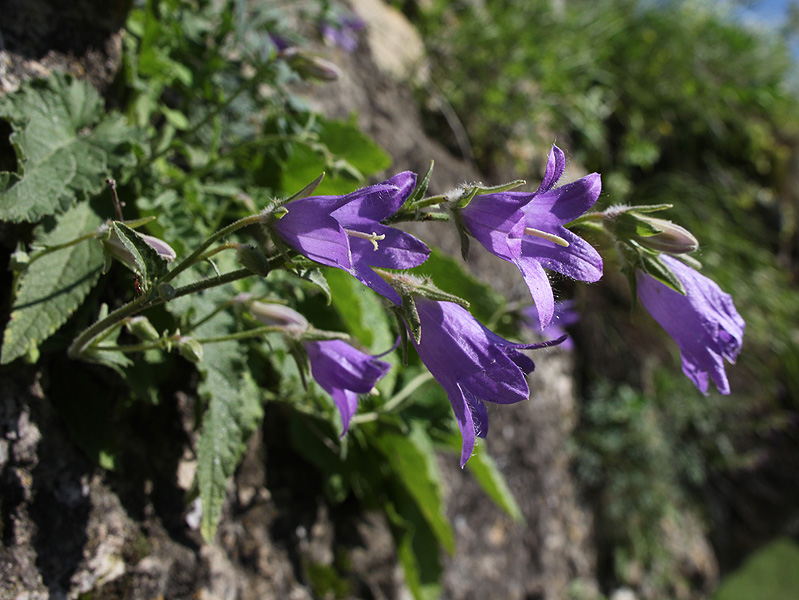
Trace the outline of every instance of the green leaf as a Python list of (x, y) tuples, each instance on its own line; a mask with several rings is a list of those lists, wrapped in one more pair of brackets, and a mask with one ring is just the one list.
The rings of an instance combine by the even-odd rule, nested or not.
[(406, 491), (400, 489), (393, 492), (392, 499), (384, 504), (384, 509), (390, 523), (399, 561), (403, 568), (407, 585), (415, 600), (437, 600), (440, 596), (440, 579), (442, 572), (438, 546), (435, 535), (416, 504)]
[(77, 199), (85, 198), (100, 193), (111, 170), (130, 163), (132, 158), (128, 153), (119, 151), (120, 146), (133, 140), (134, 133), (119, 115), (105, 116), (102, 99), (90, 85), (66, 75), (56, 73), (49, 79), (35, 81), (25, 85), (17, 93), (6, 96), (0, 102), (0, 117), (10, 121), (14, 130), (10, 138), (16, 151), (19, 173), (0, 172), (0, 219), (13, 222), (36, 221), (44, 216), (65, 210)]
[(645, 251), (640, 254), (641, 265), (642, 269), (649, 275), (680, 294), (685, 295), (685, 290), (681, 282), (676, 276), (671, 269), (666, 266), (660, 259), (659, 254), (655, 255)]
[(307, 281), (313, 284), (321, 290), (325, 296), (328, 304), (332, 301), (332, 294), (325, 275), (320, 269), (314, 268), (301, 272), (298, 276), (302, 279)]
[(392, 162), (390, 156), (368, 136), (361, 131), (355, 122), (331, 121), (322, 121), (319, 139), (330, 153), (316, 152), (305, 146), (296, 145), (283, 170), (282, 189), (288, 193), (304, 188), (308, 182), (317, 179), (320, 172), (326, 172), (326, 177), (320, 184), (315, 193), (321, 195), (339, 195), (351, 192), (362, 182), (364, 177), (388, 168)]
[(246, 352), (243, 346), (235, 341), (204, 345), (204, 360), (197, 365), (204, 379), (198, 388), (202, 398), (208, 402), (208, 408), (202, 419), (202, 427), (197, 444), (198, 466), (196, 476), (203, 508), (201, 531), (206, 541), (213, 540), (226, 494), (227, 482), (234, 472), (245, 450), (247, 441), (259, 423), (263, 415), (259, 391), (249, 372), (245, 367)]
[[(520, 509), (502, 474), (498, 469), (493, 459), (482, 446), (475, 446), (475, 450), (466, 465), (488, 496), (514, 520), (520, 523), (524, 520)], [(456, 450), (460, 453), (461, 443), (461, 436), (453, 436)]]
[(168, 263), (140, 234), (123, 223), (114, 220), (113, 227), (115, 232), (125, 247), (131, 254), (136, 264), (136, 270), (143, 280), (143, 286), (145, 290), (150, 289), (151, 283), (166, 274), (168, 267)]
[(442, 487), (442, 479), (435, 463), (435, 453), (430, 439), (422, 425), (418, 424), (412, 427), (409, 435), (402, 435), (395, 433), (383, 433), (375, 437), (373, 441), (384, 455), (396, 476), (412, 498), (441, 545), (450, 553), (454, 552), (454, 536), (449, 522), (445, 514)]
[[(36, 348), (62, 325), (78, 307), (98, 280), (103, 266), (103, 252), (99, 243), (88, 240), (45, 255), (31, 263), (22, 278), (5, 332), (0, 363), (6, 364)], [(52, 231), (38, 235), (34, 240), (37, 245), (52, 246), (67, 242), (100, 226), (102, 220), (91, 208), (88, 203), (81, 203), (67, 212), (60, 218)]]

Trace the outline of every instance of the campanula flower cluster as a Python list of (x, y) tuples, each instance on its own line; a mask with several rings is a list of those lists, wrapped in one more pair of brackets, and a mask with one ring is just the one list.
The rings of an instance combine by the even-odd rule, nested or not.
[[(431, 251), (420, 239), (389, 225), (418, 210), (416, 190), (417, 175), (404, 171), (385, 181), (342, 196), (308, 196), (281, 205), (281, 212), (269, 221), (274, 240), (318, 264), (344, 270), (391, 303), (423, 363), (447, 394), (463, 439), (460, 461), (462, 468), (472, 454), (477, 437), (485, 437), (489, 427), (486, 403), (512, 404), (529, 398), (527, 375), (534, 369), (534, 362), (522, 352), (563, 343), (567, 336), (536, 344), (517, 343), (504, 339), (480, 323), (457, 301), (450, 301), (413, 277), (396, 272), (423, 265)], [(492, 254), (518, 267), (535, 305), (521, 312), (542, 331), (561, 313), (560, 327), (577, 321), (571, 302), (556, 303), (547, 270), (581, 281), (596, 282), (603, 276), (603, 260), (595, 248), (568, 228), (583, 218), (646, 220), (646, 227), (635, 229), (640, 239), (630, 238), (627, 243), (645, 257), (637, 274), (637, 292), (643, 305), (680, 346), (684, 372), (704, 394), (711, 378), (721, 393), (729, 393), (723, 360), (734, 361), (741, 347), (744, 325), (730, 298), (715, 283), (652, 245), (677, 227), (667, 221), (626, 214), (627, 207), (586, 215), (596, 202), (601, 190), (601, 177), (595, 172), (558, 188), (556, 184), (565, 170), (565, 154), (553, 145), (542, 182), (535, 192), (476, 190), (461, 204), (452, 201), (446, 208), (454, 213), (457, 224)], [(285, 327), (302, 343), (314, 380), (331, 395), (341, 415), (344, 435), (357, 409), (357, 395), (369, 393), (388, 370), (390, 365), (341, 340), (303, 339), (309, 323), (299, 313)], [(684, 294), (662, 283), (664, 275), (654, 277), (645, 266), (658, 265), (683, 285)], [(689, 244), (660, 246), (673, 253), (693, 251), (697, 244)]]

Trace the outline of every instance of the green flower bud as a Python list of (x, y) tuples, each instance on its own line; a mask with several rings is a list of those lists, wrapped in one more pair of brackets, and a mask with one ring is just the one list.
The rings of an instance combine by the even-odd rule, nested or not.
[(158, 332), (148, 319), (142, 316), (138, 316), (130, 319), (126, 325), (129, 331), (139, 339), (145, 342), (154, 341), (158, 340), (160, 336)]
[(340, 70), (335, 64), (317, 55), (295, 47), (291, 47), (281, 52), (279, 56), (287, 61), (290, 66), (301, 75), (308, 79), (314, 79), (326, 81), (332, 81), (337, 80), (340, 76)]
[(160, 283), (157, 287), (157, 291), (160, 297), (165, 301), (169, 301), (175, 297), (175, 288), (171, 284), (167, 283)]
[(280, 304), (254, 301), (250, 303), (249, 308), (253, 316), (260, 322), (266, 325), (272, 325), (285, 328), (286, 333), (301, 334), (307, 331), (309, 327), (309, 323), (305, 317), (290, 307)]
[(194, 363), (197, 363), (201, 361), (203, 357), (203, 347), (196, 339), (186, 336), (182, 336), (177, 340), (179, 353), (186, 359)]
[(697, 250), (699, 244), (696, 238), (686, 229), (670, 221), (638, 214), (637, 218), (646, 223), (658, 232), (651, 235), (636, 235), (635, 239), (644, 246), (654, 250), (671, 254), (685, 254)]
[(269, 274), (270, 268), (268, 260), (264, 254), (259, 249), (253, 245), (245, 244), (239, 244), (236, 252), (239, 263), (244, 267), (256, 274), (265, 277)]

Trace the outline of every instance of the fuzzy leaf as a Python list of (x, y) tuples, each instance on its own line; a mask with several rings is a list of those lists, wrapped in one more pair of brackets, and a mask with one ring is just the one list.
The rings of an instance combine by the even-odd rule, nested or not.
[[(78, 307), (98, 280), (103, 266), (103, 252), (99, 243), (88, 240), (61, 250), (50, 253), (33, 262), (23, 276), (5, 332), (0, 363), (6, 364), (34, 349), (56, 331)], [(52, 246), (66, 242), (99, 227), (102, 221), (87, 203), (81, 203), (63, 215), (52, 231), (36, 236), (36, 245)]]
[(119, 151), (119, 146), (134, 140), (134, 132), (119, 115), (104, 116), (103, 100), (89, 84), (62, 74), (54, 74), (51, 78), (27, 83), (19, 92), (4, 97), (0, 103), (0, 117), (11, 122), (13, 130), (10, 139), (16, 151), (19, 168), (17, 173), (0, 172), (0, 221), (38, 221), (41, 217), (65, 210), (77, 199), (87, 198), (100, 192), (111, 170), (130, 163), (130, 153)]
[(200, 394), (208, 402), (208, 408), (203, 417), (202, 426), (197, 445), (198, 460), (197, 481), (203, 508), (201, 529), (204, 539), (210, 542), (214, 537), (226, 494), (227, 482), (236, 469), (246, 447), (246, 443), (262, 418), (259, 390), (243, 363), (245, 353), (242, 345), (235, 342), (214, 343), (204, 346), (204, 360), (197, 365), (204, 379), (199, 387)]

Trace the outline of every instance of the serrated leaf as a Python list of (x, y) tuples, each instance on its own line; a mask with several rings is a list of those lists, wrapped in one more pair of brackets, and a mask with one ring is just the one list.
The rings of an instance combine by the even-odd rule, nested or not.
[(114, 220), (113, 227), (115, 232), (124, 246), (131, 254), (136, 264), (136, 270), (143, 280), (144, 289), (149, 289), (151, 283), (166, 274), (168, 267), (168, 262), (137, 232), (123, 223)]
[(244, 366), (245, 353), (244, 346), (235, 341), (204, 345), (204, 359), (198, 366), (203, 378), (199, 388), (200, 395), (208, 403), (197, 444), (198, 465), (196, 477), (203, 509), (201, 530), (206, 541), (213, 540), (226, 494), (227, 482), (234, 472), (245, 450), (247, 441), (259, 423), (263, 415), (259, 391), (249, 372)]
[(394, 433), (382, 433), (374, 438), (374, 442), (387, 459), (390, 466), (423, 515), (439, 543), (450, 553), (454, 552), (454, 536), (449, 522), (445, 514), (442, 487), (442, 479), (435, 462), (435, 453), (430, 438), (422, 426), (418, 424), (412, 427), (409, 435), (402, 435)]
[(10, 121), (13, 129), (10, 139), (17, 153), (19, 173), (0, 173), (0, 181), (6, 180), (5, 185), (0, 185), (0, 219), (13, 222), (36, 221), (44, 216), (65, 210), (76, 200), (97, 194), (102, 190), (111, 169), (131, 163), (130, 153), (118, 151), (120, 146), (133, 140), (136, 136), (119, 115), (105, 116), (101, 97), (89, 84), (56, 72), (48, 80), (38, 80), (24, 85), (18, 92), (4, 97), (0, 103), (0, 117)]
[[(87, 240), (70, 247), (50, 253), (31, 263), (21, 280), (4, 337), (1, 363), (6, 364), (35, 348), (62, 326), (82, 302), (99, 278), (103, 264), (103, 252), (100, 245), (92, 240)], [(99, 227), (102, 220), (91, 208), (88, 203), (81, 203), (63, 215), (52, 231), (36, 236), (35, 243), (42, 246), (52, 246), (67, 242)]]

